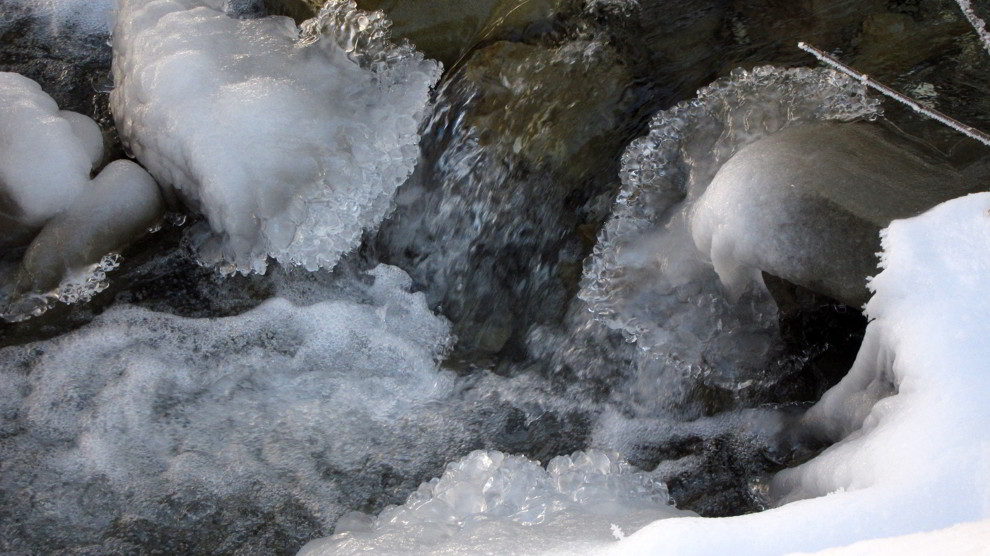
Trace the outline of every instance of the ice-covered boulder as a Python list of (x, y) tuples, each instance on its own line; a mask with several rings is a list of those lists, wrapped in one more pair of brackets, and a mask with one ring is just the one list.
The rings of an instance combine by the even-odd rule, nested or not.
[(192, 210), (203, 214), (207, 223), (192, 235), (203, 262), (222, 264), (225, 271), (262, 272), (269, 258), (310, 269), (333, 266), (341, 255), (357, 245), (363, 231), (375, 228), (389, 210), (395, 190), (411, 172), (418, 156), (418, 126), (440, 68), (407, 45), (396, 46), (388, 41), (387, 22), (381, 14), (357, 11), (352, 1), (332, 0), (300, 31), (289, 17), (237, 19), (226, 16), (221, 1), (120, 1), (114, 31), (114, 89), (110, 101), (123, 141), (161, 185), (175, 192)]
[(91, 172), (103, 158), (104, 149), (102, 131), (94, 121), (78, 113), (60, 110), (53, 99), (34, 81), (16, 73), (0, 72), (0, 200), (0, 248), (24, 245), (53, 216), (66, 209), (89, 183)]
[[(738, 383), (767, 369), (778, 344), (777, 309), (759, 278), (731, 291), (721, 284), (708, 253), (698, 249), (693, 233), (693, 220), (709, 186), (724, 164), (747, 145), (790, 128), (828, 121), (846, 122), (878, 116), (878, 101), (868, 98), (864, 85), (830, 70), (761, 68), (741, 70), (700, 90), (697, 97), (655, 115), (648, 135), (631, 143), (623, 155), (621, 176), (623, 185), (610, 218), (600, 234), (592, 255), (585, 266), (580, 296), (599, 320), (688, 373), (721, 378)], [(766, 217), (761, 199), (752, 201), (749, 211), (736, 210), (732, 204), (721, 208), (728, 221), (752, 227)]]
[(708, 255), (723, 284), (737, 291), (758, 280), (761, 270), (858, 308), (868, 300), (867, 278), (875, 274), (880, 247), (879, 232), (893, 220), (914, 216), (944, 201), (981, 189), (977, 183), (969, 183), (957, 170), (920, 146), (878, 125), (861, 123), (853, 124), (816, 124), (786, 129), (743, 148), (720, 167), (690, 215), (692, 232), (697, 249)]
[(105, 156), (103, 132), (93, 120), (78, 113), (61, 110), (36, 82), (17, 74), (0, 72), (0, 245), (5, 250), (0, 271), (0, 319), (19, 320), (42, 313), (55, 301), (72, 302), (86, 300), (106, 287), (105, 272), (116, 266), (116, 253), (144, 235), (162, 216), (164, 208), (158, 186), (148, 173), (131, 161), (116, 161), (107, 166), (92, 180), (90, 175), (102, 162)]

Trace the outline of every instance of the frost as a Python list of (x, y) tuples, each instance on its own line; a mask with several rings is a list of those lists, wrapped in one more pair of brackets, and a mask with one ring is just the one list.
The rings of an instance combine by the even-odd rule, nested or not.
[(110, 99), (118, 127), (127, 146), (160, 183), (174, 189), (190, 208), (205, 215), (207, 223), (192, 235), (202, 261), (245, 273), (265, 271), (268, 258), (313, 269), (333, 266), (341, 255), (357, 245), (363, 231), (376, 228), (390, 208), (394, 192), (411, 172), (418, 156), (418, 127), (431, 89), (441, 69), (407, 45), (394, 46), (387, 39), (388, 22), (378, 13), (359, 12), (352, 1), (332, 0), (301, 31), (287, 18), (236, 19), (226, 16), (218, 2), (122, 0), (114, 32), (114, 90)]

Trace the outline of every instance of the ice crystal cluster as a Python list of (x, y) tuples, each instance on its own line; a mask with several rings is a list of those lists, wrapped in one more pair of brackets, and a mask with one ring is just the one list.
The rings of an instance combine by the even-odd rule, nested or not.
[(395, 46), (387, 40), (387, 21), (379, 14), (359, 12), (352, 1), (332, 0), (300, 31), (288, 17), (237, 19), (227, 16), (220, 1), (120, 0), (114, 30), (114, 89), (110, 101), (124, 143), (160, 183), (206, 220), (192, 235), (201, 260), (230, 272), (263, 272), (269, 258), (310, 269), (333, 266), (342, 254), (357, 246), (363, 231), (376, 228), (390, 208), (394, 192), (412, 170), (418, 156), (418, 126), (441, 68), (407, 45)]

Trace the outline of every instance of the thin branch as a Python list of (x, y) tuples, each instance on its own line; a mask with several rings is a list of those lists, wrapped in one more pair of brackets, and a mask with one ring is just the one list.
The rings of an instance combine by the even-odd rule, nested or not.
[(985, 23), (975, 12), (972, 7), (970, 0), (956, 0), (963, 13), (978, 35), (984, 47), (990, 52), (990, 31), (988, 31)]
[(797, 47), (813, 55), (819, 60), (837, 70), (856, 79), (865, 85), (874, 89), (885, 95), (906, 105), (918, 113), (933, 119), (990, 147), (990, 135), (975, 128), (962, 123), (955, 119), (939, 111), (924, 106), (915, 100), (873, 79), (869, 76), (855, 70), (823, 51), (813, 46), (800, 42)]

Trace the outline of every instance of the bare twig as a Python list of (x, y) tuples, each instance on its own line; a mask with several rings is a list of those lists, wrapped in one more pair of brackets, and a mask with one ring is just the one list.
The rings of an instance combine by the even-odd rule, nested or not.
[(797, 47), (813, 55), (822, 62), (843, 73), (856, 79), (865, 85), (874, 89), (885, 95), (906, 105), (918, 113), (933, 119), (990, 147), (990, 135), (971, 126), (966, 125), (951, 117), (939, 111), (924, 106), (915, 100), (897, 91), (846, 65), (827, 53), (813, 46), (800, 42)]
[(956, 0), (966, 18), (976, 31), (984, 47), (990, 52), (990, 31), (988, 31), (985, 23), (975, 12), (972, 7), (970, 0)]

